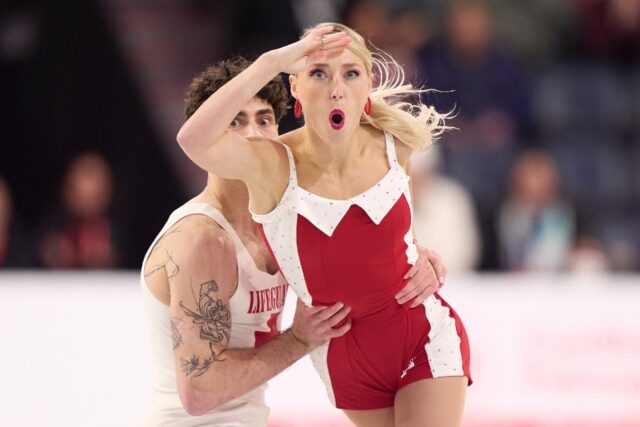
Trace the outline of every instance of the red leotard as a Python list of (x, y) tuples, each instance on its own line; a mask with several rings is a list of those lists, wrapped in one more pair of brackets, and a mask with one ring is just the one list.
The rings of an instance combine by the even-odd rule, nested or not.
[(419, 257), (413, 239), (409, 178), (396, 160), (393, 136), (385, 134), (386, 148), (390, 169), (381, 180), (368, 190), (347, 200), (336, 200), (320, 197), (298, 186), (294, 159), (290, 149), (286, 146), (290, 167), (290, 182), (280, 202), (274, 210), (264, 215), (253, 214), (254, 220), (259, 223), (264, 237), (281, 270), (298, 297), (307, 305), (328, 305), (340, 301), (351, 307), (352, 328), (348, 333), (315, 350), (311, 355), (316, 368), (325, 383), (331, 400), (338, 407), (344, 409), (372, 409), (392, 406), (396, 392), (405, 385), (421, 379), (463, 375), (469, 377), (469, 347), (464, 327), (456, 314), (437, 293), (414, 309), (399, 305), (394, 296), (407, 282), (402, 278)]

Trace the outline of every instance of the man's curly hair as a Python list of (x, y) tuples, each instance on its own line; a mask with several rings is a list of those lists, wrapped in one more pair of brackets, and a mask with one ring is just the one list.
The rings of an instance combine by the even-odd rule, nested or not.
[[(185, 101), (186, 105), (186, 115), (188, 119), (211, 95), (225, 84), (243, 71), (252, 63), (239, 55), (228, 60), (222, 61), (208, 68), (193, 80), (187, 92)], [(280, 121), (286, 113), (288, 97), (288, 93), (284, 84), (280, 76), (276, 76), (270, 81), (258, 92), (256, 96), (271, 105), (274, 111), (276, 122)]]

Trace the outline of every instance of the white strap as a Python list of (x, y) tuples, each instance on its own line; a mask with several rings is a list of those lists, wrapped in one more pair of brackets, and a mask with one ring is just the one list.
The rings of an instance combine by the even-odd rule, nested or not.
[(394, 169), (399, 167), (396, 155), (394, 139), (393, 135), (385, 130), (385, 141), (387, 157), (389, 162), (390, 168)]

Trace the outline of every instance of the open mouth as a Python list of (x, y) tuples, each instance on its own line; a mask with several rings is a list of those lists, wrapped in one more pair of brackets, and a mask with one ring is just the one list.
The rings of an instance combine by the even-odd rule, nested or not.
[(329, 119), (331, 127), (335, 130), (339, 130), (340, 129), (344, 126), (345, 120), (345, 114), (342, 110), (338, 109), (334, 109), (330, 112), (329, 117)]

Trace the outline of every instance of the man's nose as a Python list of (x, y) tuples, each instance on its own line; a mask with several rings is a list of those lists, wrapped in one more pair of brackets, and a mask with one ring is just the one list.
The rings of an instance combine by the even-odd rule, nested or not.
[(247, 137), (263, 137), (260, 126), (257, 123), (253, 122), (247, 126)]

